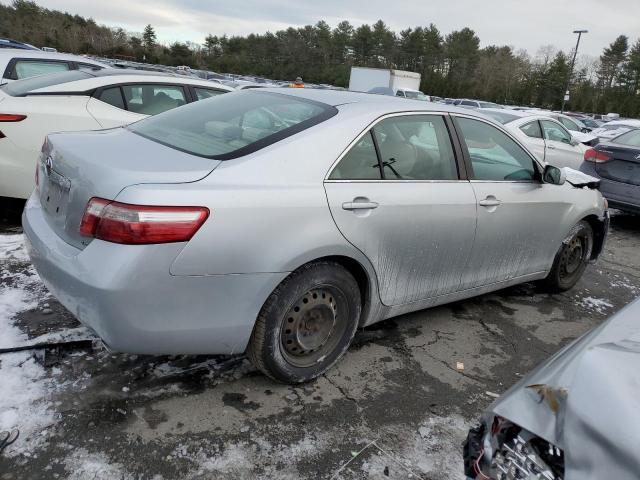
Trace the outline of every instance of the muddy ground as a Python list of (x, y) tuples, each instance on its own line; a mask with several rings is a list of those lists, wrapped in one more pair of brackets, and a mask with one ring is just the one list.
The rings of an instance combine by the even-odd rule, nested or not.
[[(31, 353), (0, 355), (0, 371), (19, 373), (30, 365), (29, 389), (19, 397), (13, 411), (24, 419), (26, 433), (0, 457), (0, 478), (145, 479), (289, 478), (294, 479), (463, 479), (460, 443), (481, 411), (524, 374), (566, 344), (599, 323), (640, 294), (640, 217), (615, 213), (606, 251), (598, 263), (589, 267), (576, 289), (561, 295), (548, 295), (527, 284), (468, 300), (395, 318), (360, 331), (348, 352), (337, 366), (312, 384), (295, 387), (276, 384), (255, 371), (243, 357), (150, 357), (115, 354), (88, 347), (36, 355)], [(23, 309), (6, 306), (0, 317), (31, 338), (77, 328), (78, 324), (45, 290), (20, 250), (19, 223), (15, 216), (5, 216), (0, 229), (0, 238), (18, 241), (18, 247), (5, 248), (0, 263), (0, 288), (13, 295), (24, 289)], [(1, 405), (10, 410), (13, 392), (0, 385)], [(77, 338), (90, 338), (82, 329), (73, 331)], [(464, 371), (457, 370), (457, 362), (464, 363)]]

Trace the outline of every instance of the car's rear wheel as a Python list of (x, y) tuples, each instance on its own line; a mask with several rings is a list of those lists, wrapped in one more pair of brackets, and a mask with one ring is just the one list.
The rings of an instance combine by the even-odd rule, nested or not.
[(571, 289), (578, 281), (581, 277), (590, 259), (593, 246), (593, 231), (591, 226), (585, 221), (580, 221), (572, 230), (563, 242), (559, 250), (556, 255), (552, 268), (549, 274), (543, 282), (544, 286), (549, 290), (555, 292), (561, 292)]
[(361, 297), (357, 282), (347, 270), (337, 263), (321, 261), (308, 264), (295, 271), (282, 282), (266, 301), (256, 321), (247, 352), (252, 363), (265, 374), (276, 380), (287, 383), (299, 383), (312, 380), (326, 371), (341, 357), (348, 347), (356, 331), (361, 311)]

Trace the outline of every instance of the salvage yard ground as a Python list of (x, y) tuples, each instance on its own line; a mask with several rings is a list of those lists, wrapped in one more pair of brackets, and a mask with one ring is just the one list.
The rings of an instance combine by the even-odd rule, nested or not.
[[(339, 364), (315, 382), (297, 387), (275, 384), (254, 370), (244, 357), (150, 357), (118, 354), (87, 348), (43, 353), (23, 352), (0, 355), (0, 431), (17, 425), (22, 436), (0, 456), (0, 479), (48, 478), (95, 479), (208, 479), (212, 478), (357, 479), (462, 479), (461, 441), (482, 410), (530, 369), (576, 337), (604, 320), (640, 294), (640, 217), (614, 212), (609, 240), (603, 257), (588, 269), (576, 288), (562, 295), (548, 295), (527, 284), (442, 307), (402, 316), (359, 331), (354, 344)], [(93, 338), (44, 288), (25, 255), (19, 222), (14, 217), (0, 225), (0, 349), (34, 342)]]

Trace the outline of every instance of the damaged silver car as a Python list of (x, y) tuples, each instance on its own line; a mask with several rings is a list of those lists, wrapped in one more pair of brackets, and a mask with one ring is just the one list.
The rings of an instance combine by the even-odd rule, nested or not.
[(501, 480), (524, 479), (556, 480), (613, 479), (617, 480), (638, 479), (640, 474), (640, 456), (637, 449), (640, 444), (640, 371), (638, 367), (640, 359), (640, 298), (601, 325), (563, 349), (523, 379), (493, 403), (485, 414), (481, 425), (471, 430), (464, 448), (465, 470), (468, 477), (480, 480), (492, 479)]

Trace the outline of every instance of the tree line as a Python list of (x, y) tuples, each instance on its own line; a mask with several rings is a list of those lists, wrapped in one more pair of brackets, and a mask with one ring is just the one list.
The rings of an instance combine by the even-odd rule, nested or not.
[[(16, 0), (10, 5), (0, 5), (0, 36), (73, 53), (89, 54), (171, 65), (187, 65), (221, 72), (263, 76), (274, 79), (290, 79), (300, 76), (308, 82), (347, 86), (351, 65), (409, 70), (422, 74), (421, 90), (428, 94), (446, 97), (468, 97), (503, 103), (559, 109), (569, 73), (572, 52), (565, 52), (546, 45), (532, 56), (524, 50), (516, 51), (510, 46), (480, 46), (480, 39), (472, 29), (464, 28), (444, 35), (434, 24), (393, 32), (381, 19), (372, 25), (353, 26), (345, 20), (333, 28), (324, 21), (302, 27), (245, 36), (208, 35), (203, 44), (176, 42), (170, 45), (158, 44), (155, 29), (149, 24), (140, 35), (100, 25), (92, 19), (44, 8), (31, 1)], [(640, 116), (640, 39), (631, 44), (627, 35), (620, 35), (604, 49), (599, 59), (578, 62), (571, 81), (571, 99), (567, 107), (572, 110), (599, 113), (615, 112), (625, 116)]]

